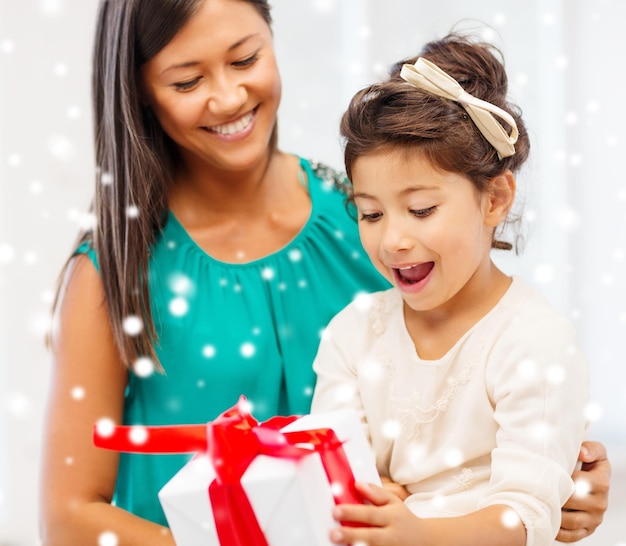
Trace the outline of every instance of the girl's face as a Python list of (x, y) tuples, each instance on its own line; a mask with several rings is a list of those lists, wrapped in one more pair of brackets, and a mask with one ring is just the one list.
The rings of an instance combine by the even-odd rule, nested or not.
[(480, 194), (470, 180), (463, 175), (436, 170), (430, 162), (414, 150), (376, 151), (357, 159), (354, 164), (352, 174), (356, 206), (359, 214), (359, 229), (363, 246), (376, 268), (394, 285), (400, 290), (408, 307), (418, 312), (449, 311), (455, 308), (455, 302), (462, 305), (463, 294), (476, 293), (471, 287), (483, 287), (491, 266), (490, 252), (493, 230), (507, 212), (498, 209), (489, 193)]
[(208, 164), (214, 168), (228, 171), (249, 169), (268, 153), (268, 145), (275, 122), (281, 95), (281, 82), (273, 48), (271, 30), (252, 5), (240, 0), (205, 0), (196, 13), (165, 47), (142, 67), (140, 76), (144, 98), (156, 116), (164, 130), (179, 147), (184, 161)]

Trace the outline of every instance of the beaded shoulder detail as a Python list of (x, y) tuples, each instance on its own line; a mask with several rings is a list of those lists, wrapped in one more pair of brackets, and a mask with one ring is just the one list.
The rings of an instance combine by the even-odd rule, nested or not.
[(311, 160), (310, 163), (312, 169), (316, 176), (323, 180), (324, 183), (336, 189), (348, 197), (352, 195), (352, 187), (345, 172), (339, 171), (317, 160)]

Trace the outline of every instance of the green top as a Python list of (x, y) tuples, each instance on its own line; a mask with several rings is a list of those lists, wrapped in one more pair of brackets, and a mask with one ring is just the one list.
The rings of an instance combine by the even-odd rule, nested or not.
[[(284, 248), (264, 258), (244, 264), (223, 263), (212, 258), (195, 243), (171, 212), (161, 233), (151, 250), (150, 267), (151, 306), (159, 338), (157, 353), (165, 374), (154, 373), (146, 377), (131, 370), (125, 403), (124, 424), (142, 425), (193, 424), (207, 422), (236, 403), (240, 395), (244, 394), (252, 405), (252, 413), (261, 422), (275, 415), (308, 414), (315, 381), (312, 363), (316, 353), (320, 334), (331, 318), (358, 294), (388, 288), (388, 284), (374, 269), (361, 246), (355, 221), (347, 212), (345, 204), (345, 179), (329, 167), (300, 158), (300, 165), (307, 177), (312, 206), (310, 218), (296, 237)], [(121, 454), (114, 504), (142, 517), (165, 525), (166, 521), (157, 497), (158, 490), (190, 459), (191, 455), (153, 455)], [(84, 245), (77, 252), (88, 253), (97, 266), (93, 250)]]

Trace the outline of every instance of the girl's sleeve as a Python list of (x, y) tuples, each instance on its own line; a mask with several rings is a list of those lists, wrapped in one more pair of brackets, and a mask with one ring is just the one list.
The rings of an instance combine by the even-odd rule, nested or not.
[(488, 392), (495, 409), (494, 417), (498, 426), (495, 448), (492, 453), (492, 473), (488, 491), (480, 507), (497, 504), (510, 505), (522, 519), (527, 529), (527, 546), (552, 545), (561, 523), (561, 507), (573, 492), (574, 486), (571, 478), (586, 428), (585, 410), (587, 405), (589, 380), (587, 363), (576, 341), (572, 325), (562, 317), (551, 317), (548, 322), (542, 317), (533, 317), (508, 329), (498, 347), (490, 357), (487, 369), (487, 384)]
[(358, 340), (359, 335), (363, 335), (368, 330), (355, 323), (361, 321), (363, 316), (350, 305), (333, 318), (323, 333), (316, 357), (313, 364), (313, 368), (317, 376), (312, 402), (311, 413), (317, 413), (351, 408), (357, 411), (363, 423), (366, 436), (371, 443), (368, 425), (358, 383), (358, 371), (357, 367), (359, 348), (362, 344)]

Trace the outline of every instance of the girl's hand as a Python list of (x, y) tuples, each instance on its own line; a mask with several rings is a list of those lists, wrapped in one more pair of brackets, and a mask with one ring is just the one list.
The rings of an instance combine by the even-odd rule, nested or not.
[(367, 505), (344, 504), (336, 506), (333, 511), (333, 517), (341, 523), (353, 523), (361, 525), (360, 527), (349, 527), (343, 526), (332, 530), (330, 534), (330, 540), (337, 544), (349, 544), (364, 543), (369, 546), (390, 545), (402, 546), (411, 544), (415, 545), (416, 527), (419, 520), (406, 506), (395, 493), (390, 492), (385, 489), (372, 484), (357, 483), (356, 488), (363, 498), (371, 504)]
[(582, 470), (573, 472), (572, 477), (578, 488), (562, 508), (562, 515), (561, 528), (556, 538), (562, 542), (576, 542), (592, 534), (602, 521), (608, 505), (608, 499), (611, 471), (611, 467), (608, 460), (605, 446), (598, 442), (584, 442), (580, 450), (579, 459), (583, 463)]
[(399, 498), (404, 501), (410, 494), (403, 486), (397, 483), (393, 482), (390, 478), (385, 476), (381, 476), (382, 487), (387, 491), (394, 494)]

